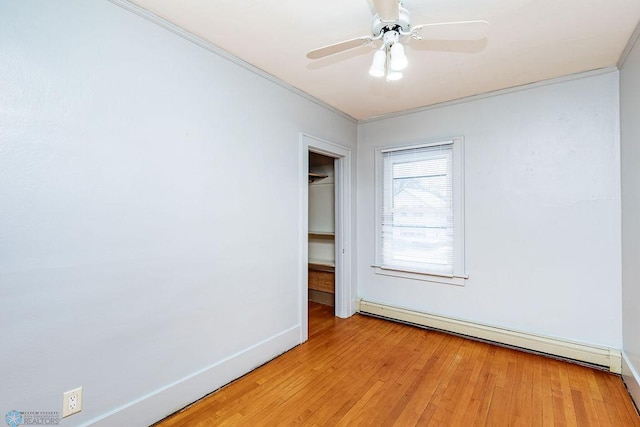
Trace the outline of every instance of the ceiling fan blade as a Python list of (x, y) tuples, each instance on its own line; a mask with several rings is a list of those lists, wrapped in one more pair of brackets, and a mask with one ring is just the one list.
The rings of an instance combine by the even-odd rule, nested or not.
[(399, 19), (399, 0), (373, 0), (373, 1), (377, 14), (381, 21), (386, 22), (393, 22)]
[(370, 36), (363, 36), (357, 38), (341, 42), (316, 49), (311, 51), (306, 54), (307, 58), (312, 59), (318, 59), (353, 48), (365, 45), (371, 42), (374, 39)]
[(414, 25), (411, 29), (412, 37), (420, 39), (437, 40), (476, 40), (485, 37), (489, 29), (489, 25), (488, 21), (478, 20), (476, 21), (465, 21), (441, 23)]

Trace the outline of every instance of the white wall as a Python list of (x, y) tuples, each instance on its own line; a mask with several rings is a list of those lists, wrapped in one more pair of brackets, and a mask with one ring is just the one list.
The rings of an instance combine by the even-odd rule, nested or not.
[(84, 386), (84, 411), (63, 421), (63, 425), (77, 425), (115, 412), (106, 425), (147, 425), (297, 343), (299, 336), (299, 131), (355, 148), (356, 124), (107, 1), (34, 0), (0, 2), (0, 295), (0, 331), (4, 344), (0, 353), (0, 411), (61, 411), (63, 391)]
[[(358, 125), (358, 262), (359, 296), (366, 300), (520, 331), (616, 348), (621, 348), (620, 201), (618, 111), (618, 72), (613, 72), (434, 108)], [(466, 271), (469, 277), (464, 287), (376, 275), (371, 267), (374, 261), (374, 148), (418, 141), (433, 141), (462, 135), (465, 139), (466, 207)]]
[(622, 302), (623, 334), (623, 376), (636, 403), (640, 405), (640, 322), (640, 246), (640, 169), (640, 123), (638, 119), (640, 112), (640, 46), (637, 42), (625, 61), (620, 74), (621, 122), (621, 170), (622, 192)]

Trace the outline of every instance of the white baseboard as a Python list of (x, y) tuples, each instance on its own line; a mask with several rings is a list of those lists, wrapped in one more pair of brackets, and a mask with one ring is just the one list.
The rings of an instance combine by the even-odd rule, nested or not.
[(148, 394), (89, 421), (82, 425), (105, 426), (149, 426), (217, 389), (227, 384), (299, 344), (300, 332), (300, 325), (295, 326), (242, 351), (164, 387)]
[(627, 357), (624, 351), (622, 353), (622, 376), (630, 395), (634, 402), (636, 406), (636, 408), (640, 408), (640, 376), (632, 364)]
[(427, 327), (512, 346), (606, 367), (612, 372), (621, 374), (621, 354), (620, 350), (552, 338), (469, 322), (455, 319), (408, 310), (377, 303), (360, 300), (358, 306), (358, 311)]

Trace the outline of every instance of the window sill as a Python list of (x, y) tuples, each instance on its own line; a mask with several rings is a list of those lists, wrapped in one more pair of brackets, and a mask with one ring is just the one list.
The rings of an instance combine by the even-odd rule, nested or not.
[(449, 276), (406, 270), (401, 270), (400, 268), (390, 267), (385, 267), (377, 265), (372, 265), (376, 274), (423, 281), (459, 286), (465, 286), (465, 280), (468, 279), (468, 276), (457, 275)]

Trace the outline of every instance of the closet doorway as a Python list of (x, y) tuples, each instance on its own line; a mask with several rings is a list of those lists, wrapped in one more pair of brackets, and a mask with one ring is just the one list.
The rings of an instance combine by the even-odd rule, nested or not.
[[(307, 134), (300, 133), (300, 155), (299, 159), (300, 181), (299, 227), (300, 231), (299, 262), (299, 307), (300, 343), (308, 340), (308, 322), (310, 250), (313, 271), (312, 275), (317, 276), (316, 272), (329, 274), (320, 274), (321, 278), (312, 278), (316, 283), (321, 282), (320, 286), (312, 285), (315, 289), (311, 298), (325, 298), (326, 303), (331, 300), (329, 289), (332, 273), (334, 291), (333, 296), (335, 317), (348, 318), (355, 313), (356, 303), (355, 298), (356, 292), (352, 278), (352, 219), (351, 186), (351, 149)], [(316, 223), (315, 212), (310, 219), (309, 193), (318, 191), (309, 183), (310, 157), (314, 158), (317, 153), (331, 160), (325, 160), (327, 168), (333, 160), (333, 207), (330, 206), (330, 191), (320, 190), (320, 199), (326, 200), (320, 209), (325, 212), (331, 208), (333, 212), (333, 233), (330, 227), (331, 219), (321, 219)], [(327, 176), (326, 185), (330, 182), (328, 173), (321, 173)], [(318, 184), (324, 184), (321, 180), (317, 180)], [(330, 260), (334, 264), (332, 272)], [(317, 225), (317, 229), (309, 228)], [(312, 233), (311, 240), (308, 232)]]

